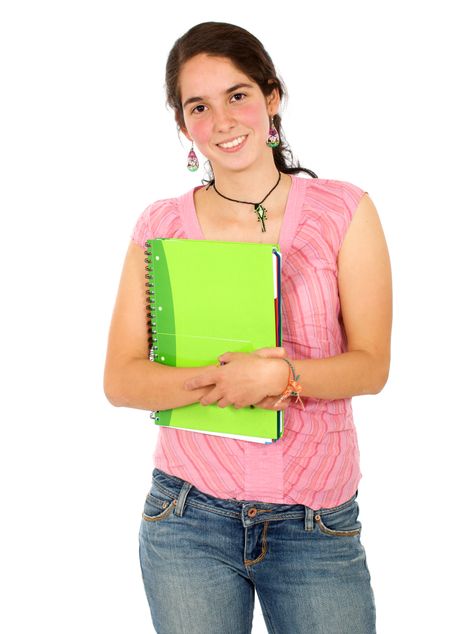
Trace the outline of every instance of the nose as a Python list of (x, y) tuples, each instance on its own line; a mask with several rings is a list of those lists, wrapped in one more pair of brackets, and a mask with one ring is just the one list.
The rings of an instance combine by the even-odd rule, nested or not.
[(221, 108), (215, 110), (214, 127), (216, 132), (226, 132), (232, 129), (235, 125), (235, 120), (231, 112), (226, 108)]

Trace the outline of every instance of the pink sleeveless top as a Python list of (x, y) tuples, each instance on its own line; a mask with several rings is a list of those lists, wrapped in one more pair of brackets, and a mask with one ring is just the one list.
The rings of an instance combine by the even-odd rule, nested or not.
[[(356, 492), (361, 476), (359, 465), (359, 451), (350, 398), (331, 400), (303, 397), (305, 410), (293, 402), (285, 412), (285, 429), (282, 438), (269, 445), (163, 427), (158, 428), (158, 437), (153, 459), (157, 468), (190, 482), (200, 490), (216, 497), (290, 504), (304, 504), (314, 509), (334, 507), (346, 501)], [(296, 360), (334, 356), (347, 351), (347, 341), (341, 315), (337, 281), (337, 256), (347, 230), (364, 191), (349, 182), (324, 179), (312, 179), (293, 176), (279, 240), (282, 256), (282, 298), (283, 344), (289, 357)], [(154, 202), (142, 212), (131, 236), (132, 240), (143, 248), (147, 239), (157, 237), (165, 238), (204, 239), (195, 211), (193, 189), (179, 197)]]

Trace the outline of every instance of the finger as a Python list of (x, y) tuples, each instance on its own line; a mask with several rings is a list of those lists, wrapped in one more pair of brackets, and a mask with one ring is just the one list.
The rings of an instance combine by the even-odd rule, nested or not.
[(231, 403), (231, 402), (225, 397), (217, 401), (217, 406), (221, 408), (224, 408), (232, 404)]
[(211, 385), (214, 385), (217, 379), (217, 372), (209, 371), (190, 378), (184, 384), (184, 389), (190, 390)]
[(239, 353), (227, 352), (223, 354), (221, 354), (218, 358), (218, 359), (220, 363), (228, 363)]
[(271, 409), (273, 405), (273, 403), (272, 399), (268, 398), (263, 399), (263, 400), (261, 404), (258, 404), (258, 407), (261, 407), (265, 409)]
[(266, 409), (272, 409), (273, 402), (272, 401), (270, 398), (266, 398), (255, 405), (259, 408)]
[(222, 393), (216, 388), (211, 389), (207, 394), (203, 395), (201, 399), (199, 401), (200, 404), (205, 406), (208, 405), (215, 403), (223, 397)]
[(273, 347), (271, 348), (267, 347), (265, 348), (261, 348), (254, 351), (255, 355), (265, 358), (282, 358), (286, 356), (286, 350), (282, 347)]

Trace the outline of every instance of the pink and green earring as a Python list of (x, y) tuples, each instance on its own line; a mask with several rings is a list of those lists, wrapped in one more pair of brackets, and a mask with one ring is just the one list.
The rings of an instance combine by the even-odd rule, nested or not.
[(192, 172), (196, 172), (199, 167), (199, 163), (198, 158), (194, 150), (194, 145), (192, 140), (192, 145), (188, 155), (187, 169)]
[(274, 125), (273, 118), (274, 117), (271, 117), (270, 122), (270, 127), (268, 137), (266, 143), (268, 147), (273, 148), (277, 147), (280, 143), (280, 139), (279, 134), (277, 130)]

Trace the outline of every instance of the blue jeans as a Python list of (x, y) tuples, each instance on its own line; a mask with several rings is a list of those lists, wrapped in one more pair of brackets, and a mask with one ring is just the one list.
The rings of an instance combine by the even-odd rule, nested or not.
[(156, 634), (247, 634), (251, 632), (256, 589), (269, 634), (375, 634), (375, 605), (364, 548), (360, 541), (361, 524), (358, 520), (359, 508), (356, 499), (358, 492), (349, 500), (334, 508), (314, 510), (301, 504), (277, 504), (255, 501), (217, 498), (202, 492), (189, 483), (155, 468), (151, 488), (146, 498), (139, 534), (139, 552), (142, 576)]

